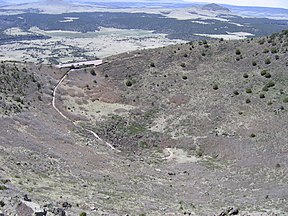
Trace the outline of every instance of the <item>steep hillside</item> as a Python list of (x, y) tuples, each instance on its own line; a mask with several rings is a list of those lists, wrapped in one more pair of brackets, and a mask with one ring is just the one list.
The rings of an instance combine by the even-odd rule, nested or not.
[[(48, 215), (61, 215), (64, 211), (68, 215), (104, 215), (274, 215), (287, 215), (288, 179), (287, 173), (288, 109), (288, 30), (263, 38), (255, 38), (238, 41), (215, 40), (194, 42), (122, 54), (105, 59), (101, 66), (66, 71), (47, 66), (5, 65), (0, 75), (7, 81), (1, 83), (2, 105), (0, 152), (0, 184), (3, 196), (0, 210), (6, 215), (25, 211), (31, 202), (23, 201), (24, 194), (48, 211)], [(10, 103), (25, 107), (11, 112)], [(67, 71), (67, 76), (54, 92), (57, 83)], [(21, 98), (14, 103), (11, 91)], [(53, 94), (57, 110), (51, 105)], [(23, 72), (23, 66), (28, 70)]]

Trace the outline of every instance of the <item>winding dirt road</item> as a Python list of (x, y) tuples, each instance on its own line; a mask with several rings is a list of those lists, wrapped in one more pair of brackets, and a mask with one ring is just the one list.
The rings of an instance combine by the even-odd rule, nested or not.
[[(52, 105), (55, 110), (64, 118), (69, 121), (70, 121), (77, 127), (90, 133), (97, 139), (102, 142), (104, 142), (107, 146), (113, 150), (120, 152), (120, 150), (116, 149), (113, 145), (105, 141), (98, 136), (94, 131), (84, 128), (83, 127), (78, 125), (77, 122), (74, 121), (70, 119), (62, 112), (57, 108), (56, 103), (56, 93), (58, 88), (68, 75), (70, 72), (77, 71), (74, 69), (70, 69), (72, 70), (67, 71), (58, 82), (53, 91), (52, 98)], [(100, 64), (100, 61), (98, 65), (102, 64), (102, 61)]]

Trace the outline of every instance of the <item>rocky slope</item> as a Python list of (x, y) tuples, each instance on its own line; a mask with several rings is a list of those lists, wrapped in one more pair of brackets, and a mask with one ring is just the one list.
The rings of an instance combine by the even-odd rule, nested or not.
[[(288, 32), (284, 31), (269, 37), (249, 39), (240, 41), (228, 41), (222, 40), (193, 42), (155, 49), (127, 53), (107, 58), (104, 64), (95, 68), (88, 68), (71, 71), (57, 91), (56, 105), (71, 120), (66, 120), (55, 111), (51, 105), (52, 91), (59, 79), (66, 71), (47, 66), (29, 66), (26, 73), (19, 64), (3, 63), (6, 70), (1, 70), (1, 77), (8, 76), (6, 84), (1, 86), (2, 104), (14, 104), (25, 107), (16, 111), (7, 105), (2, 106), (0, 150), (1, 202), (1, 211), (6, 215), (19, 215), (30, 214), (33, 205), (49, 215), (110, 215), (281, 215), (287, 215), (288, 179), (287, 170), (288, 74)], [(93, 130), (102, 138), (117, 148), (120, 152), (108, 148), (105, 143), (95, 139), (85, 128)], [(16, 84), (23, 89), (20, 97), (23, 103), (10, 99), (11, 89), (20, 95)], [(76, 127), (71, 121), (77, 122), (81, 127)], [(36, 78), (34, 83), (31, 73)], [(19, 68), (19, 79), (16, 72)]]

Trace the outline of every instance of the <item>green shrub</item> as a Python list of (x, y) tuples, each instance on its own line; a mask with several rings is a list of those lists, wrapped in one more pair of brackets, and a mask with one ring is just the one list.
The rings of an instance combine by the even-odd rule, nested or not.
[(277, 48), (273, 47), (271, 50), (271, 54), (272, 53), (274, 54), (278, 52)]
[(269, 81), (266, 85), (268, 88), (276, 86), (275, 85), (275, 83), (273, 81)]
[(266, 98), (265, 97), (264, 93), (260, 93), (259, 97), (262, 99), (262, 98)]
[(279, 60), (280, 56), (279, 58), (279, 55), (275, 55), (275, 60)]
[(90, 72), (91, 75), (96, 76), (96, 73), (94, 69), (91, 69)]
[(267, 72), (267, 70), (263, 70), (260, 72), (261, 76), (265, 76)]
[(271, 62), (271, 61), (268, 57), (265, 61), (265, 64), (270, 64)]
[(134, 84), (133, 83), (131, 80), (127, 80), (125, 84), (126, 84), (126, 86), (130, 87)]
[(267, 91), (265, 92), (269, 91), (269, 89), (266, 85), (262, 88), (262, 91)]
[(265, 39), (261, 39), (257, 42), (261, 45), (263, 45), (265, 43)]
[(269, 53), (269, 49), (265, 48), (263, 51), (263, 53)]
[(271, 78), (271, 74), (268, 72), (264, 75), (265, 77), (266, 78)]
[(1, 199), (0, 204), (0, 206), (1, 208), (5, 206), (4, 200), (3, 202)]
[(213, 87), (214, 90), (218, 90), (219, 88), (217, 84), (214, 84)]
[(79, 216), (87, 216), (87, 213), (86, 212), (82, 212), (82, 214), (81, 212)]
[(7, 187), (3, 185), (0, 185), (0, 190), (7, 190)]
[(246, 93), (250, 93), (248, 94), (252, 93), (252, 89), (251, 88), (247, 88), (246, 91)]
[(246, 73), (244, 73), (243, 76), (244, 78), (248, 78), (250, 76)]
[(236, 89), (233, 93), (235, 95), (239, 95), (239, 93)]
[(283, 99), (284, 104), (285, 103), (288, 103), (288, 97), (287, 97)]

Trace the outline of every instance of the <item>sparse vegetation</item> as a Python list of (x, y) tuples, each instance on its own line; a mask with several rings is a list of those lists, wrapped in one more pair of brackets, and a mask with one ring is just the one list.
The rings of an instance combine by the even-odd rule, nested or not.
[(0, 185), (0, 191), (3, 190), (7, 190), (8, 188), (4, 185)]
[(180, 66), (184, 68), (186, 67), (186, 64), (185, 63), (181, 63)]
[(219, 88), (217, 84), (214, 84), (213, 87), (214, 90), (218, 90)]
[(252, 137), (252, 138), (256, 137), (256, 134), (252, 133), (251, 135), (250, 133), (250, 137)]
[(96, 73), (94, 69), (91, 69), (90, 72), (92, 76), (96, 76)]
[(246, 93), (250, 94), (251, 92), (252, 94), (252, 89), (251, 88), (247, 88), (246, 91)]
[(270, 58), (268, 58), (265, 60), (265, 64), (270, 64), (271, 62)]
[(236, 49), (236, 53), (235, 51), (236, 55), (241, 55), (241, 53), (240, 49)]
[(133, 84), (134, 83), (130, 80), (128, 80), (124, 83), (126, 83), (126, 86), (131, 87)]

